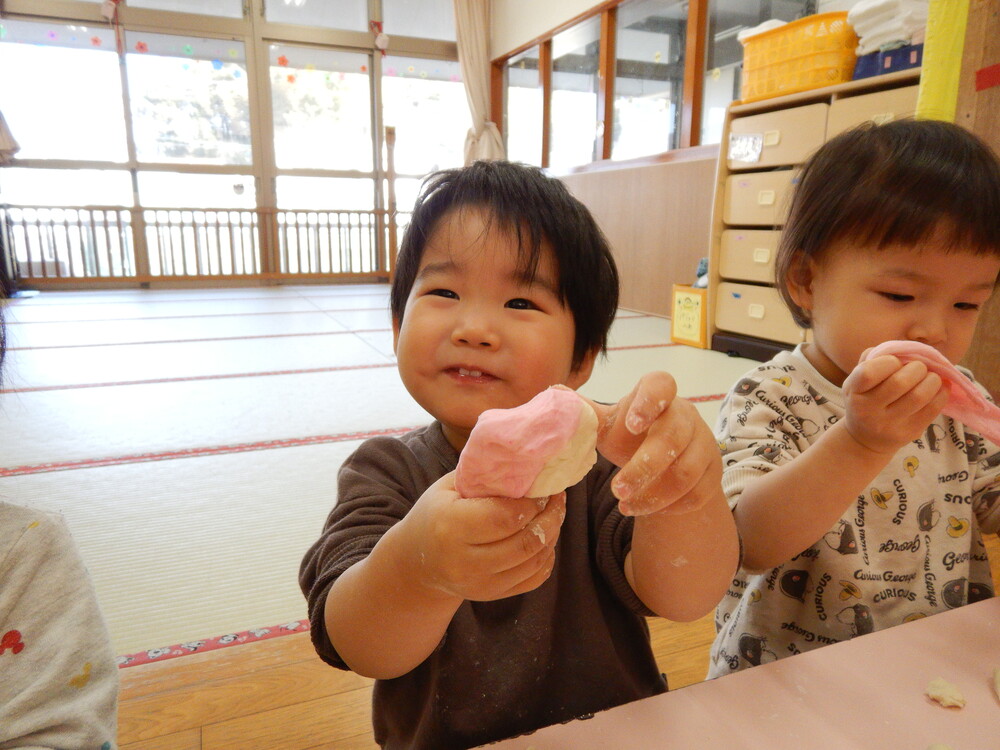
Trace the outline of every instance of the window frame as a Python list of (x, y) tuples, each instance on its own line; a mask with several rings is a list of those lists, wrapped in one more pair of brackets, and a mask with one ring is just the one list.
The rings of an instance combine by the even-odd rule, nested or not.
[[(552, 76), (552, 40), (557, 34), (599, 15), (601, 31), (599, 58), (598, 129), (603, 128), (601, 155), (594, 163), (611, 160), (614, 108), (614, 82), (616, 62), (617, 8), (629, 0), (607, 0), (592, 9), (496, 58), (491, 61), (491, 119), (503, 135), (503, 124), (506, 107), (506, 67), (511, 58), (537, 45), (539, 49), (539, 68), (543, 98), (542, 115), (542, 151), (540, 163), (544, 169), (550, 167)], [(684, 77), (681, 106), (680, 143), (678, 150), (700, 145), (701, 115), (707, 35), (709, 0), (689, 0), (684, 58)]]
[[(340, 30), (266, 21), (264, 0), (243, 0), (243, 18), (235, 18), (122, 6), (119, 11), (122, 28), (127, 31), (233, 40), (244, 44), (251, 128), (251, 165), (205, 165), (139, 161), (136, 156), (126, 66), (121, 65), (128, 154), (126, 162), (55, 159), (15, 159), (17, 167), (112, 169), (131, 173), (134, 196), (138, 194), (138, 173), (154, 171), (199, 174), (229, 174), (252, 178), (256, 183), (257, 209), (275, 209), (277, 205), (277, 176), (311, 176), (368, 178), (376, 184), (374, 200), (377, 209), (385, 208), (381, 186), (388, 177), (384, 155), (385, 137), (382, 119), (381, 76), (382, 56), (374, 44), (374, 33)], [(371, 61), (369, 68), (373, 167), (371, 171), (277, 167), (274, 150), (268, 47), (272, 43), (300, 46), (311, 46), (368, 54)], [(2, 5), (5, 19), (38, 23), (108, 25), (100, 12), (100, 3), (71, 0), (3, 0)], [(404, 36), (387, 27), (393, 55), (458, 62), (457, 44), (453, 42)], [(381, 0), (368, 0), (369, 18), (381, 20)]]

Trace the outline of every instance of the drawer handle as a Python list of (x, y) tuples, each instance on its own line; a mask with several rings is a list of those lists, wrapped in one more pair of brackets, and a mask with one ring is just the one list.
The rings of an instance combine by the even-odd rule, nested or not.
[(761, 190), (758, 194), (758, 205), (765, 206), (773, 205), (775, 201), (775, 190)]
[(779, 144), (781, 139), (781, 134), (779, 130), (770, 130), (764, 132), (763, 145), (766, 146), (775, 146)]
[(765, 314), (765, 309), (764, 305), (757, 303), (750, 303), (747, 308), (748, 316), (755, 319), (763, 319)]
[(752, 257), (754, 262), (760, 264), (767, 264), (770, 259), (770, 249), (765, 247), (766, 248), (756, 248), (753, 250)]

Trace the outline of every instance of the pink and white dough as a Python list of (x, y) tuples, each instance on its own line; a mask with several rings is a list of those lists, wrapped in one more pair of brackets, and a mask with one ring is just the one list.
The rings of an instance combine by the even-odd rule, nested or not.
[(970, 379), (964, 375), (946, 358), (931, 346), (912, 341), (887, 341), (870, 350), (862, 361), (885, 355), (892, 355), (904, 362), (913, 361), (923, 362), (931, 372), (937, 373), (942, 379), (949, 391), (949, 399), (942, 412), (996, 444), (1000, 444), (1000, 407), (992, 403), (978, 390)]
[(571, 389), (549, 388), (521, 406), (510, 409), (490, 409), (481, 414), (460, 456), (456, 474), (456, 488), (462, 497), (545, 497), (558, 493), (580, 481), (596, 462), (597, 417), (592, 407)]

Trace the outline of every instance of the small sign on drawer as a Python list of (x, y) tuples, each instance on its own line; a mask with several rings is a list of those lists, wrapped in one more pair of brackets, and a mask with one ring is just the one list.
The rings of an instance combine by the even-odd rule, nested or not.
[(760, 134), (731, 134), (729, 140), (728, 159), (732, 161), (737, 161), (747, 163), (756, 163), (760, 160), (764, 142), (764, 136)]
[(708, 348), (707, 331), (707, 290), (684, 285), (674, 284), (673, 289), (673, 298), (671, 318), (671, 341), (700, 348)]

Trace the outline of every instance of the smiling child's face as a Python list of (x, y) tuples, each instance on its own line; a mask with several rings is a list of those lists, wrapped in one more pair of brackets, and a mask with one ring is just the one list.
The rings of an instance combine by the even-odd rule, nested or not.
[(916, 248), (895, 245), (879, 250), (855, 247), (850, 243), (836, 243), (817, 260), (809, 262), (808, 283), (789, 286), (798, 305), (811, 312), (813, 341), (804, 348), (807, 358), (830, 382), (841, 386), (865, 350), (888, 340), (917, 341), (934, 347), (954, 364), (963, 358), (970, 346), (981, 311), (993, 291), (1000, 268), (1000, 259), (993, 255), (975, 255), (933, 239)]
[(575, 337), (574, 315), (563, 305), (558, 294), (558, 273), (553, 252), (544, 241), (540, 264), (533, 279), (527, 280), (519, 270), (516, 239), (488, 224), (482, 210), (467, 206), (444, 215), (427, 241), (414, 284), (409, 294), (402, 321), (394, 321), (394, 346), (402, 380), (415, 401), (442, 423), (448, 441), (460, 451), (480, 414), (489, 408), (510, 408), (521, 405), (552, 384), (564, 384), (575, 389), (587, 381), (595, 358), (591, 353), (579, 368), (572, 368)]

